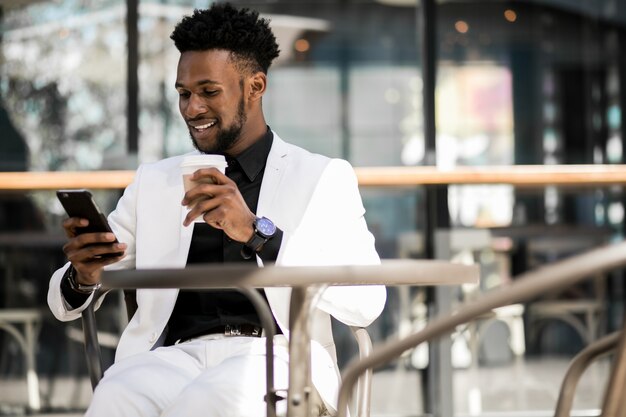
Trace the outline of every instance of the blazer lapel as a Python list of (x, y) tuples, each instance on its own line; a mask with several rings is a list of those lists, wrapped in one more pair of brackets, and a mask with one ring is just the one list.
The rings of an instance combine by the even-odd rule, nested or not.
[[(276, 202), (278, 202), (277, 195), (284, 180), (284, 176), (289, 160), (288, 146), (282, 141), (278, 135), (274, 131), (274, 137), (272, 147), (269, 154), (259, 196), (256, 216), (265, 216), (274, 221), (279, 227), (284, 228), (283, 220), (288, 212), (288, 207), (283, 207)], [(289, 333), (288, 323), (289, 311), (289, 305), (291, 290), (290, 288), (269, 287), (264, 289), (271, 310), (277, 322), (283, 333), (288, 337)], [(257, 255), (257, 263), (261, 268), (263, 265), (262, 260)]]
[(275, 221), (277, 217), (280, 217), (281, 213), (277, 213), (281, 207), (275, 207), (276, 195), (282, 181), (286, 166), (288, 162), (288, 148), (286, 145), (274, 131), (274, 136), (272, 146), (267, 161), (259, 196), (256, 216), (265, 216)]

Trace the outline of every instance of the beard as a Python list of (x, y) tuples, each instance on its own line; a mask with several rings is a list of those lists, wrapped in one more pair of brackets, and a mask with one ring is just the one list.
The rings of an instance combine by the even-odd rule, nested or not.
[(202, 153), (207, 154), (225, 154), (240, 138), (242, 129), (247, 120), (247, 116), (245, 112), (243, 94), (238, 105), (238, 110), (234, 122), (229, 126), (223, 129), (218, 130), (215, 142), (211, 147), (201, 147), (199, 144), (190, 132), (190, 137), (195, 148)]

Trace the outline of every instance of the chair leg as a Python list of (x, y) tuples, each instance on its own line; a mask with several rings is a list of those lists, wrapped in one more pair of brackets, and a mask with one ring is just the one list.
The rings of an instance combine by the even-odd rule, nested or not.
[(34, 411), (37, 411), (41, 409), (41, 405), (39, 389), (39, 382), (36, 370), (35, 349), (35, 330), (32, 321), (25, 322), (25, 338), (28, 349), (26, 353), (27, 373), (28, 401), (30, 409)]

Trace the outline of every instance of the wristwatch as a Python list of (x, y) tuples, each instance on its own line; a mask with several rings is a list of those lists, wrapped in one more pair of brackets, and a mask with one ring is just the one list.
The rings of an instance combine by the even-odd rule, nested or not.
[(249, 241), (244, 244), (244, 248), (250, 249), (242, 252), (245, 258), (249, 254), (248, 258), (254, 253), (258, 253), (269, 239), (273, 237), (276, 232), (276, 227), (272, 221), (265, 217), (256, 217), (253, 223), (254, 232)]
[(73, 266), (70, 266), (68, 272), (67, 277), (68, 283), (69, 281), (70, 288), (76, 292), (83, 294), (90, 294), (97, 290), (101, 288), (102, 284), (100, 283), (89, 285), (82, 284), (76, 281), (75, 274), (75, 270)]

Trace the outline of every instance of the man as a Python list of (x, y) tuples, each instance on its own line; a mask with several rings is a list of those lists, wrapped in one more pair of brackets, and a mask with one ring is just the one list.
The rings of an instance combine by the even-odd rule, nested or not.
[[(278, 265), (378, 264), (379, 259), (363, 217), (364, 213), (354, 173), (347, 161), (328, 159), (283, 142), (265, 123), (261, 102), (267, 85), (267, 69), (280, 52), (267, 22), (252, 11), (218, 3), (181, 20), (171, 36), (181, 54), (175, 86), (179, 94), (179, 108), (195, 146), (200, 153), (225, 155), (228, 163), (226, 175), (214, 168), (196, 170), (194, 180), (210, 177), (215, 184), (199, 183), (185, 194), (180, 167), (181, 156), (141, 166), (109, 219), (114, 234), (99, 233), (75, 235), (76, 228), (86, 225), (83, 219), (71, 218), (63, 223), (69, 239), (64, 250), (70, 262), (52, 275), (48, 299), (51, 310), (59, 320), (77, 319), (92, 297), (103, 268), (171, 268), (197, 262), (274, 262)], [(96, 389), (87, 416), (264, 416), (264, 344), (258, 318), (249, 301), (236, 292), (204, 293), (141, 289), (137, 291), (138, 308), (121, 337), (114, 363)], [(350, 325), (368, 326), (381, 312), (385, 299), (384, 287), (330, 287), (322, 296), (312, 317), (312, 378), (319, 398), (319, 412), (334, 412), (339, 381), (329, 314)], [(263, 292), (272, 310), (280, 333), (276, 338), (276, 386), (287, 388), (287, 354), (289, 289), (266, 288)], [(285, 411), (285, 401), (278, 401), (277, 410)], [(108, 258), (101, 256), (122, 251), (123, 255)], [(200, 215), (205, 222), (193, 223)]]

